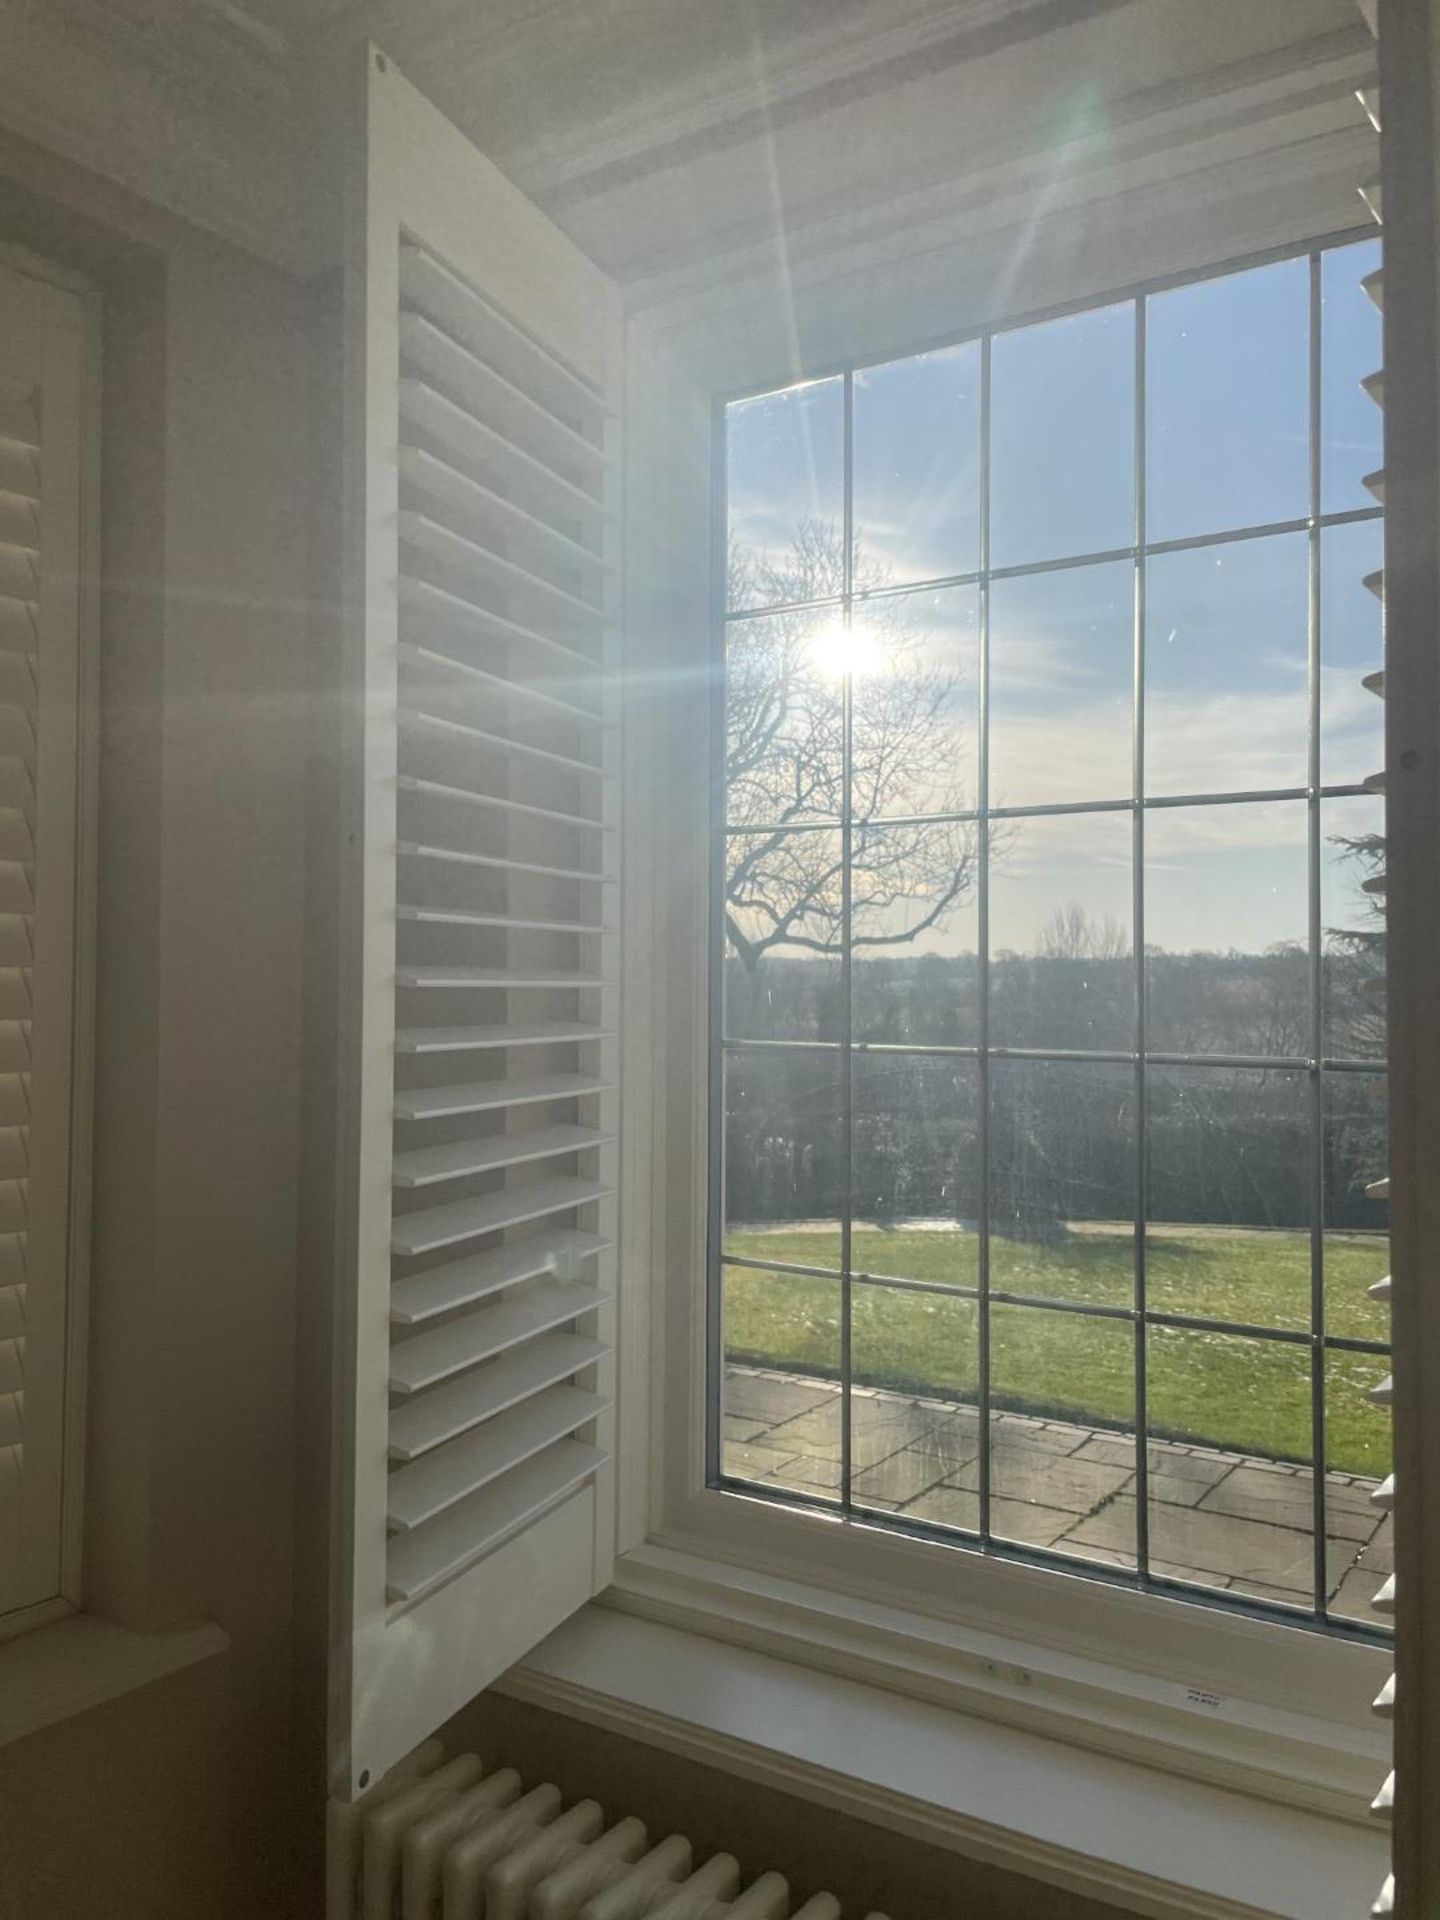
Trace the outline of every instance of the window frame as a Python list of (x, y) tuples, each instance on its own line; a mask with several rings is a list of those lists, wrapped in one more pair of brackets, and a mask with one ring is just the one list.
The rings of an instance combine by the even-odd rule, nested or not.
[[(1387, 1659), (1371, 1635), (1308, 1631), (1305, 1621), (1216, 1603), (1202, 1592), (1149, 1590), (1075, 1563), (1011, 1557), (964, 1542), (914, 1536), (708, 1483), (710, 1338), (707, 1275), (711, 1141), (712, 874), (692, 850), (710, 842), (717, 798), (716, 672), (724, 610), (710, 585), (724, 567), (722, 410), (729, 401), (782, 387), (803, 375), (794, 370), (705, 396), (709, 465), (688, 457), (685, 471), (704, 503), (668, 500), (668, 564), (676, 566), (677, 533), (704, 538), (682, 589), (667, 580), (655, 646), (672, 692), (627, 721), (627, 928), (643, 913), (658, 933), (646, 984), (631, 965), (632, 1004), (648, 1006), (649, 1031), (632, 1019), (625, 1083), (627, 1112), (646, 1101), (657, 1115), (647, 1196), (627, 1186), (627, 1242), (653, 1273), (653, 1298), (628, 1312), (621, 1363), (631, 1394), (622, 1416), (621, 1549), (612, 1603), (666, 1619), (688, 1618), (750, 1644), (768, 1642), (814, 1664), (821, 1621), (848, 1620), (856, 1658), (874, 1656), (894, 1685), (911, 1632), (933, 1646), (967, 1702), (975, 1699), (958, 1677), (992, 1661), (995, 1643), (1026, 1650), (1032, 1664), (1026, 1678), (983, 1689), (985, 1713), (1025, 1714), (1059, 1730), (1074, 1722), (1041, 1700), (1036, 1668), (1093, 1661), (1102, 1713), (1134, 1729), (1164, 1692), (1168, 1763), (1185, 1769), (1197, 1712), (1315, 1716), (1317, 1757), (1338, 1726), (1369, 1743), (1369, 1702)], [(1370, 237), (1374, 229), (1349, 225), (1294, 243), (1243, 253), (969, 328), (966, 339)], [(954, 343), (953, 334), (866, 353), (867, 365)], [(861, 364), (859, 359), (803, 371), (809, 379)], [(923, 1687), (938, 1697), (945, 1685), (927, 1677)], [(697, 751), (697, 724), (709, 734), (705, 751)], [(703, 721), (696, 686), (709, 689)]]

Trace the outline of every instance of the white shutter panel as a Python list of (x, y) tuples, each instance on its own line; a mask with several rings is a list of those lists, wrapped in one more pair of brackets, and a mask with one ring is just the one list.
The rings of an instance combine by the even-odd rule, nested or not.
[(375, 51), (370, 52), (364, 165), (349, 218), (347, 266), (347, 642), (358, 701), (349, 793), (347, 959), (353, 969), (352, 1069), (341, 1133), (350, 1235), (342, 1272), (349, 1314), (341, 1349), (345, 1540), (334, 1772), (338, 1792), (359, 1792), (607, 1582), (612, 1554), (618, 964), (615, 506), (621, 321), (613, 286)]
[(0, 1616), (76, 1595), (82, 1382), (67, 1378), (81, 1343), (79, 1249), (72, 1244), (72, 1132), (81, 917), (82, 835), (89, 802), (82, 755), (81, 608), (82, 415), (90, 372), (86, 298), (0, 260)]

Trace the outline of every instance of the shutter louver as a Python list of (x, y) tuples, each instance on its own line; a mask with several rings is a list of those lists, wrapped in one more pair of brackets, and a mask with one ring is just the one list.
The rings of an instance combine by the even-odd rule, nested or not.
[[(1370, 1807), (1373, 1815), (1388, 1821), (1392, 1813), (1395, 1775), (1390, 1773)], [(1395, 1676), (1392, 1672), (1372, 1706), (1377, 1716), (1389, 1722), (1394, 1716)], [(1385, 408), (1385, 376), (1382, 368), (1361, 380), (1364, 391), (1382, 412)], [(1394, 1614), (1394, 1578), (1393, 1573), (1373, 1598), (1372, 1607), (1383, 1616)], [(1360, 187), (1361, 197), (1377, 224), (1382, 223), (1382, 195), (1377, 182)], [(1393, 1381), (1388, 1375), (1366, 1395), (1371, 1404), (1387, 1410), (1393, 1405)], [(1372, 1496), (1372, 1503), (1388, 1513), (1394, 1506), (1395, 1478), (1392, 1473)], [(1383, 267), (1367, 277), (1364, 288), (1377, 309), (1384, 310)], [(1362, 103), (1377, 131), (1381, 130), (1380, 93), (1374, 88), (1362, 92)], [(1375, 1916), (1393, 1912), (1394, 1877), (1388, 1878), (1371, 1910)], [(1385, 599), (1384, 567), (1366, 576), (1363, 583), (1380, 601), (1383, 610)], [(1364, 484), (1382, 505), (1385, 499), (1385, 476), (1383, 467), (1365, 478)], [(1366, 1197), (1389, 1203), (1391, 1185), (1387, 1176), (1367, 1185)], [(1363, 883), (1364, 890), (1384, 902), (1388, 882), (1383, 870)], [(1363, 686), (1379, 698), (1385, 699), (1384, 667), (1364, 677)], [(1391, 1279), (1386, 1274), (1368, 1287), (1370, 1297), (1389, 1304)], [(1383, 795), (1386, 791), (1386, 776), (1383, 767), (1363, 781), (1366, 790)], [(1378, 7), (1361, 0), (1361, 12), (1378, 38)], [(1383, 979), (1375, 983), (1375, 991), (1384, 991)]]
[(609, 285), (382, 60), (372, 55), (366, 258), (365, 690), (363, 1011), (351, 1727), (339, 1790), (352, 1793), (391, 1764), (606, 1582), (610, 1543), (618, 1109), (618, 962), (615, 492), (619, 310)]
[(0, 1613), (74, 1597), (80, 1404), (67, 1379), (79, 1293), (71, 1225), (75, 1023), (80, 979), (81, 837), (88, 801), (81, 750), (80, 542), (83, 402), (88, 374), (85, 298), (0, 261)]

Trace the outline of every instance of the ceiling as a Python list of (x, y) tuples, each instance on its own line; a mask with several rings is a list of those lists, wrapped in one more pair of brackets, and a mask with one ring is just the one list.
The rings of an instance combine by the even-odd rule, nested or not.
[[(36, 70), (60, 20), (81, 43), (58, 67), (53, 101), (36, 87), (0, 109), (64, 142), (66, 101), (86, 98), (86, 49), (95, 57), (93, 94), (107, 97), (123, 67), (142, 75), (162, 131), (146, 133), (147, 112), (115, 108), (101, 150), (110, 169), (151, 170), (144, 190), (187, 211), (207, 172), (212, 224), (249, 224), (248, 242), (293, 218), (305, 152), (303, 107), (320, 77), (340, 71), (369, 37), (625, 287), (633, 307), (662, 311), (710, 289), (823, 273), (838, 251), (921, 245), (996, 221), (1023, 222), (1053, 205), (1238, 159), (1311, 168), (1365, 138), (1354, 89), (1373, 67), (1373, 44), (1350, 0), (864, 0), (38, 0), (0, 0), (0, 61), (11, 75)], [(306, 244), (294, 231), (269, 249), (292, 263)]]

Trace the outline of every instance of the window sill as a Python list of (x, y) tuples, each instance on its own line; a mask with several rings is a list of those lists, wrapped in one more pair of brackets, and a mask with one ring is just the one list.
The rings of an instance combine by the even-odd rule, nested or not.
[(806, 1663), (621, 1611), (634, 1597), (619, 1592), (573, 1617), (499, 1684), (501, 1691), (1004, 1868), (1162, 1920), (1327, 1920), (1365, 1911), (1385, 1870), (1386, 1837), (1372, 1829), (1254, 1796), (1239, 1779), (1227, 1789), (973, 1714), (901, 1691), (816, 1667), (830, 1650), (812, 1646)]
[(223, 1652), (229, 1645), (228, 1635), (212, 1621), (151, 1633), (135, 1632), (83, 1613), (28, 1632), (0, 1646), (0, 1745), (14, 1741)]

